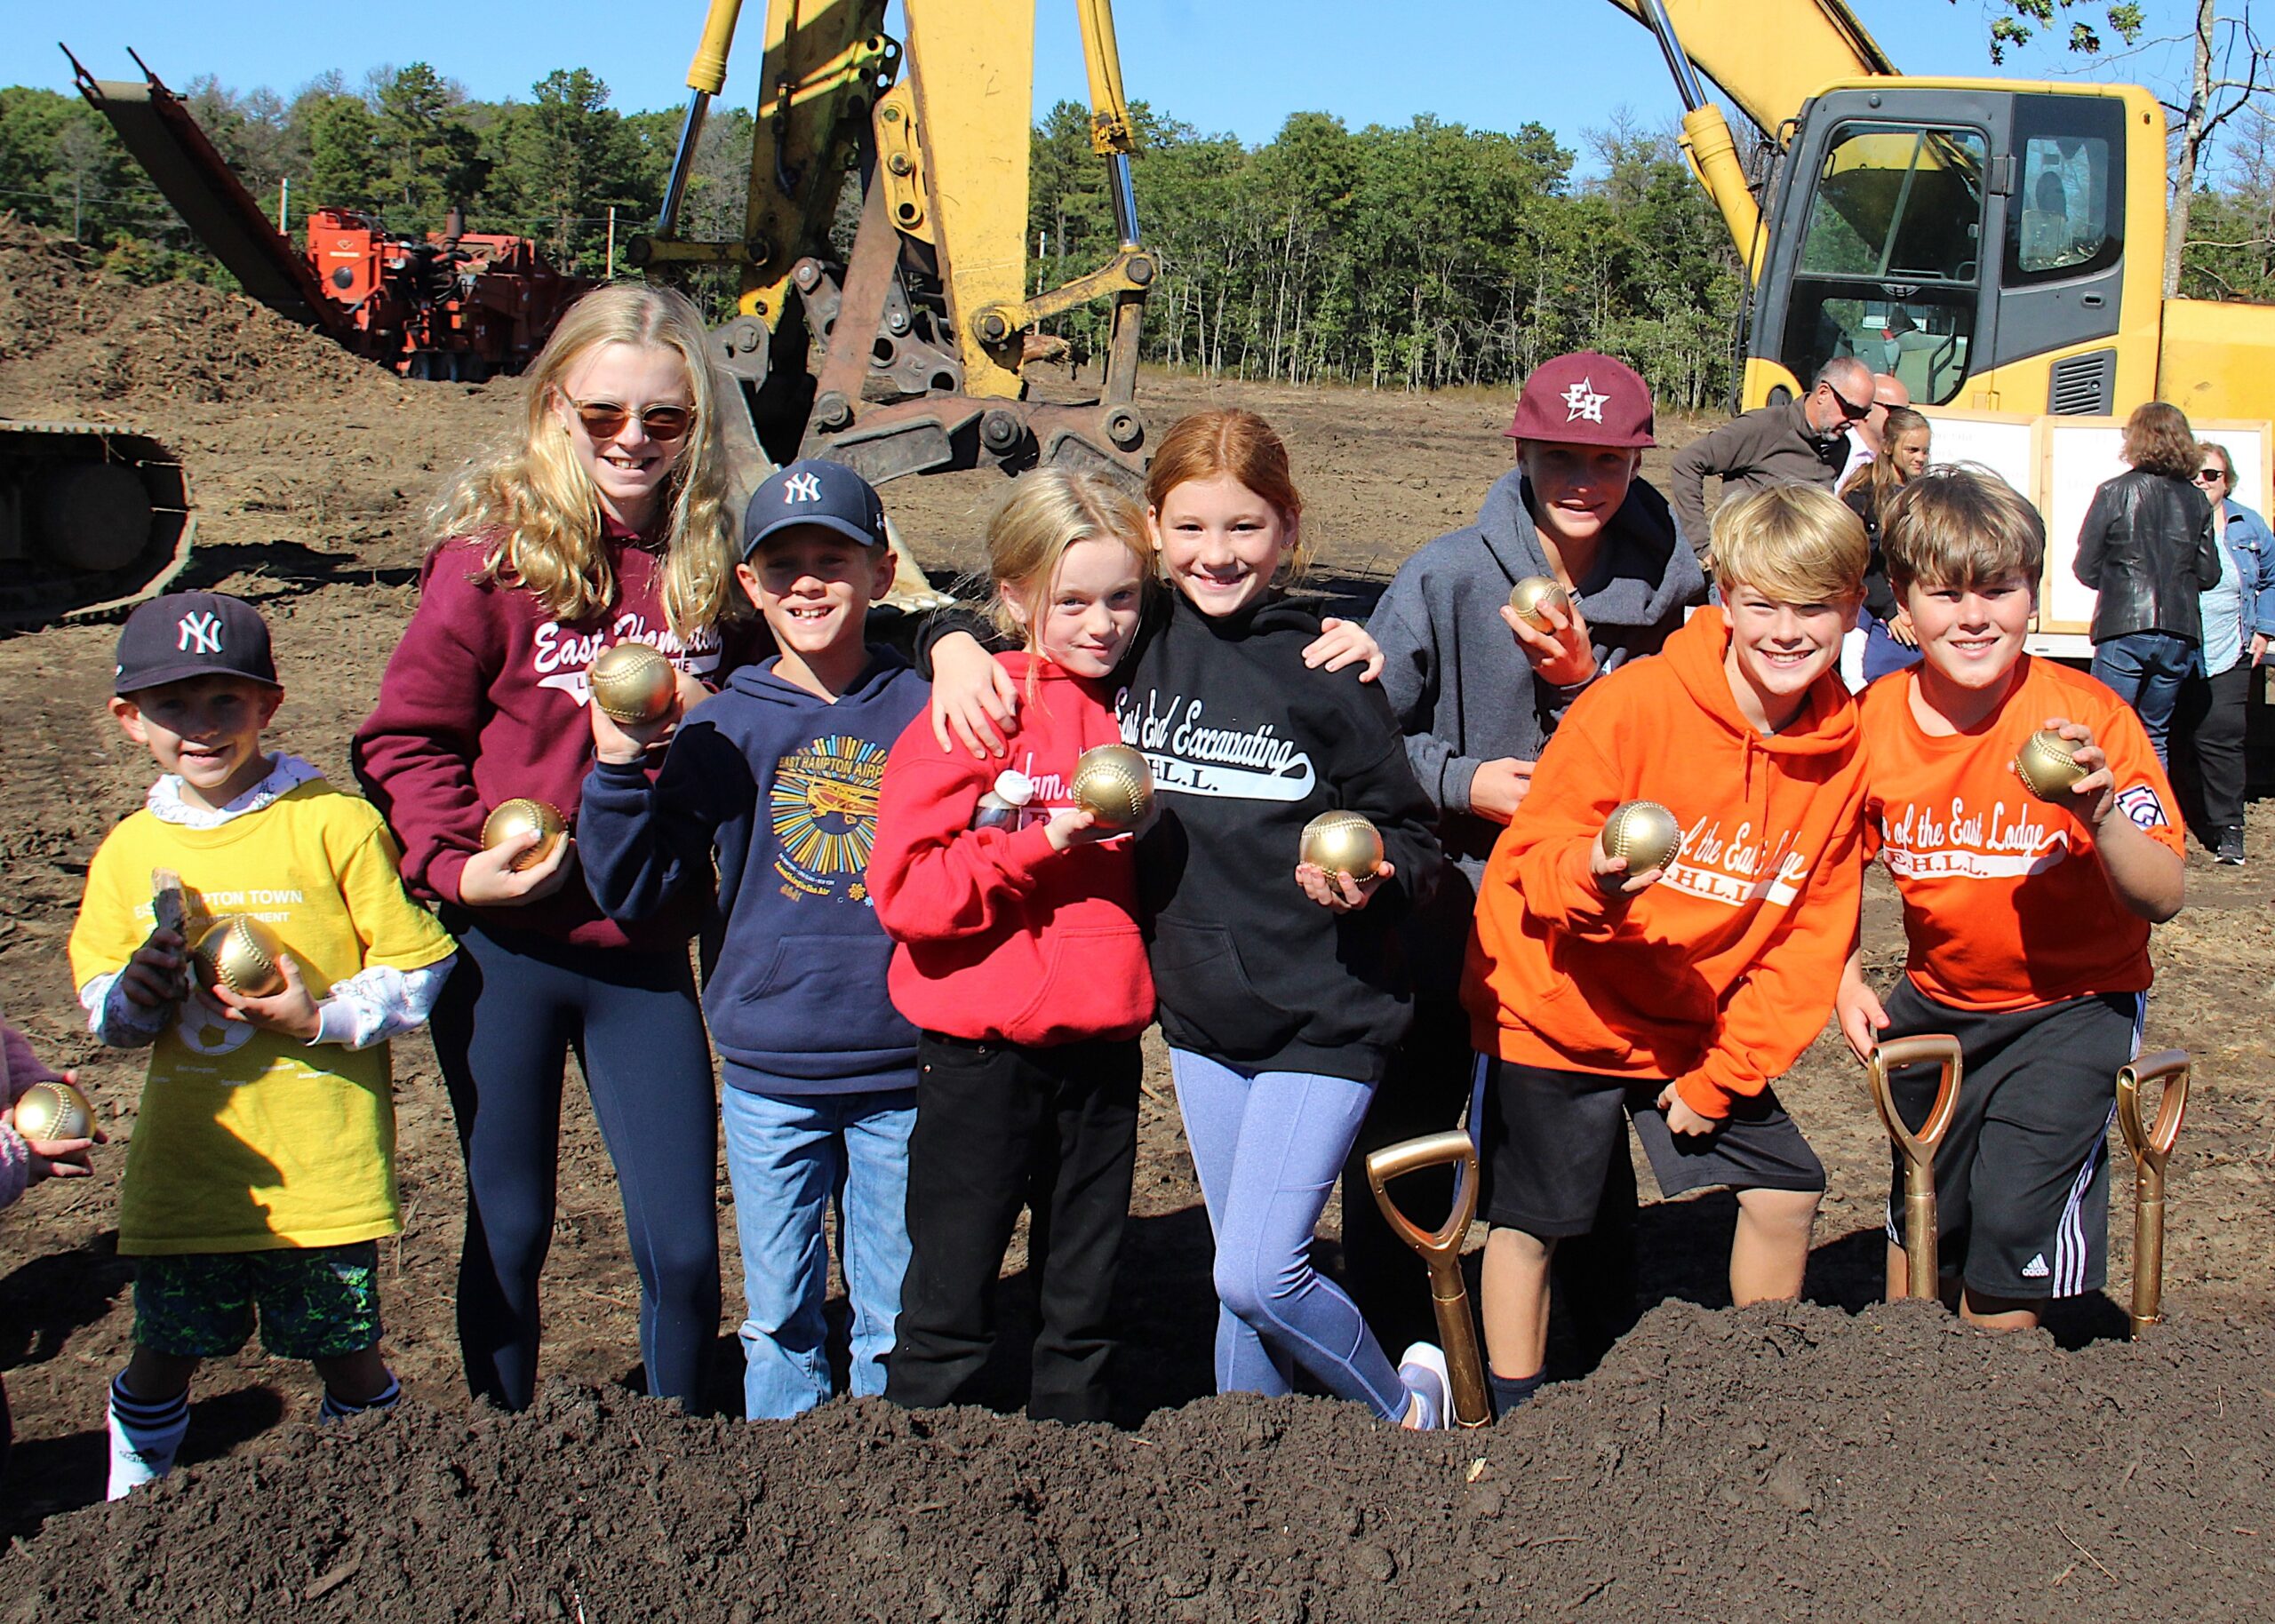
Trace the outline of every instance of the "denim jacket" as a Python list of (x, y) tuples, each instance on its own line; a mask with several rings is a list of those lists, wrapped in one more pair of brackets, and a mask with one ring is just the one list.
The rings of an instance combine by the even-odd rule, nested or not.
[[(2256, 512), (2231, 499), (2226, 502), (2222, 537), (2237, 568), (2240, 585), (2239, 640), (2246, 649), (2255, 632), (2275, 637), (2275, 533)], [(2205, 646), (2208, 649), (2212, 640), (2207, 627)]]

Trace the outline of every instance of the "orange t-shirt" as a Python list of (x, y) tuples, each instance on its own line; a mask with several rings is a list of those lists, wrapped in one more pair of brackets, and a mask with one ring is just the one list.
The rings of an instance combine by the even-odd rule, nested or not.
[(2148, 922), (2116, 903), (2097, 860), (2093, 830), (2072, 812), (2030, 794), (2013, 769), (2016, 755), (2030, 734), (2057, 716), (2088, 727), (2111, 761), (2120, 809), (2151, 837), (2178, 853), (2184, 849), (2169, 783), (2133, 709), (2099, 681), (2062, 665), (2024, 656), (2020, 676), (1996, 714), (1972, 732), (1942, 737), (1928, 735), (1912, 716), (1913, 671), (1893, 673), (1871, 686), (1861, 700), (1867, 769), (1865, 806), (1867, 849), (1882, 856), (1902, 896), (1909, 948), (1907, 973), (1920, 992), (1950, 1007), (1989, 1012), (2030, 1008), (2088, 994), (2145, 991), (2151, 983)]

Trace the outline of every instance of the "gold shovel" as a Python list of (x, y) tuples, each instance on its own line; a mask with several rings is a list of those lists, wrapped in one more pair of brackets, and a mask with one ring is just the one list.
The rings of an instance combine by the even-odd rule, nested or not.
[[(2135, 1163), (2134, 1276), (2130, 1322), (2131, 1336), (2137, 1338), (2161, 1320), (2166, 1166), (2184, 1117), (2191, 1074), (2191, 1058), (2184, 1051), (2167, 1050), (2139, 1057), (2118, 1073), (2116, 1102), (2119, 1123)], [(2162, 1079), (2165, 1085), (2152, 1126), (2143, 1129), (2140, 1094), (2143, 1081)]]
[[(1928, 1034), (1881, 1041), (1867, 1063), (1868, 1083), (1878, 1113), (1904, 1162), (1904, 1239), (1911, 1298), (1939, 1298), (1938, 1221), (1933, 1166), (1935, 1155), (1953, 1118), (1963, 1071), (1963, 1051), (1958, 1040), (1952, 1036)], [(1889, 1087), (1889, 1073), (1912, 1064), (1936, 1063), (1942, 1067), (1938, 1090), (1926, 1121), (1917, 1132), (1907, 1127), (1896, 1106)]]
[[(1452, 1405), (1456, 1421), (1463, 1429), (1489, 1426), (1492, 1416), (1483, 1364), (1460, 1262), (1462, 1246), (1474, 1215), (1479, 1173), (1478, 1153), (1467, 1133), (1456, 1129), (1409, 1140), (1370, 1152), (1365, 1163), (1369, 1183), (1388, 1226), (1420, 1254), (1428, 1269), (1441, 1341), (1447, 1358)], [(1452, 1211), (1435, 1231), (1423, 1230), (1398, 1209), (1386, 1185), (1402, 1175), (1446, 1166), (1457, 1166)]]

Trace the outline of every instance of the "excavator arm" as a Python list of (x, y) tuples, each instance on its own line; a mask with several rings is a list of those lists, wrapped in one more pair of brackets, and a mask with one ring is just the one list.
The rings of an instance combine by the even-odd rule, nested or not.
[(1773, 138), (1817, 90), (1832, 81), (1896, 74), (1897, 69), (1842, 0), (1610, 0), (1649, 28), (1653, 9), (1662, 10), (1685, 56), (1766, 134)]
[[(1703, 69), (1768, 137), (1783, 144), (1783, 129), (1820, 86), (1838, 79), (1894, 74), (1894, 67), (1841, 0), (1612, 0), (1655, 35), (1685, 106), (1680, 144), (1695, 174), (1722, 215), (1750, 281), (1759, 281), (1766, 246), (1761, 212), (1727, 122), (1703, 89), (1697, 71)], [(1777, 49), (1763, 50), (1764, 33), (1776, 36)]]
[[(1008, 472), (1053, 461), (1138, 478), (1145, 464), (1144, 424), (1132, 405), (1143, 303), (1156, 267), (1139, 235), (1129, 169), (1132, 143), (1108, 0), (1077, 0), (1093, 106), (1092, 146), (1105, 161), (1120, 243), (1110, 262), (1058, 289), (1030, 290), (1026, 244), (1034, 62), (1034, 0), (904, 0), (906, 45), (884, 35), (885, 0), (768, 0), (757, 74), (754, 147), (739, 236), (722, 243), (682, 236), (678, 221), (706, 107), (722, 89), (739, 0), (713, 0), (690, 79), (687, 119), (655, 232), (633, 243), (634, 261), (652, 267), (732, 266), (739, 314), (719, 332), (721, 359), (743, 382), (757, 445), (770, 458), (820, 454), (850, 464), (873, 481), (992, 463)], [(1024, 372), (1023, 333), (1043, 319), (1095, 299), (1113, 304), (1099, 400), (1050, 402), (1031, 399)], [(859, 176), (863, 206), (851, 252), (841, 260), (829, 239), (847, 171)]]

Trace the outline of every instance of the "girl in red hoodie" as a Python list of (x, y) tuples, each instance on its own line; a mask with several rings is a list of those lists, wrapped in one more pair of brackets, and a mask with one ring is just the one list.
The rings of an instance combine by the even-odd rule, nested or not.
[(988, 546), (998, 626), (1025, 647), (996, 657), (1022, 695), (1022, 722), (1005, 764), (943, 746), (921, 716), (894, 745), (882, 784), (868, 878), (879, 918), (897, 943), (888, 984), (896, 1007), (921, 1030), (916, 1121), (909, 1145), (907, 1212), (912, 1247), (885, 1397), (914, 1408), (962, 1402), (993, 1349), (996, 1280), (1019, 1208), (1030, 1201), (1049, 1249), (1034, 1260), (1042, 1282), (1028, 1414), (1068, 1422), (1106, 1419), (1107, 1313), (1133, 1178), (1140, 1067), (1138, 1035), (1153, 1016), (1154, 993), (1139, 925), (1131, 842), (1074, 804), (1070, 789), (1078, 756), (1091, 747), (1122, 742), (1108, 680), (1138, 629), (1149, 569), (1142, 510), (1105, 479), (1045, 469), (1025, 476), (989, 524)]
[(467, 469), (440, 508), (418, 606), (353, 747), (356, 772), (403, 847), (403, 874), (416, 892), (436, 900), (462, 951), (430, 1024), (455, 1113), (467, 1173), (467, 1228), (456, 1301), (469, 1389), (511, 1409), (529, 1405), (538, 1367), (538, 1282), (552, 1231), (563, 1066), (573, 1047), (622, 1187), (630, 1248), (642, 1282), (641, 1335), (650, 1393), (697, 1405), (720, 1308), (714, 1181), (716, 1124), (708, 1049), (685, 948), (696, 917), (682, 911), (629, 931), (610, 921), (588, 895), (569, 840), (532, 863), (533, 834), (483, 849), (486, 814), (515, 797), (547, 800), (573, 819), (593, 753), (586, 670), (613, 642), (649, 641), (679, 665), (683, 688), (746, 660), (755, 634), (728, 620), (735, 557), (720, 397), (698, 311), (675, 292), (622, 283), (589, 293), (563, 318), (525, 378), (526, 408), (518, 434)]

